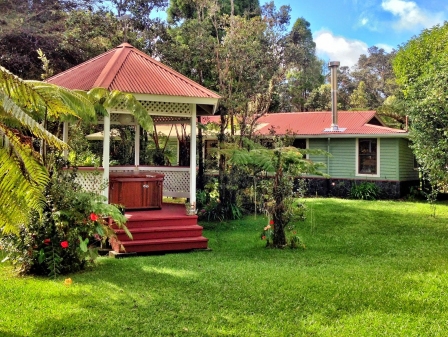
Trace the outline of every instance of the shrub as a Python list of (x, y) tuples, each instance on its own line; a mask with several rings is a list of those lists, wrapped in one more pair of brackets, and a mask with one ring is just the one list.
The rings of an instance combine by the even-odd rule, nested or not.
[(113, 219), (118, 225), (123, 225), (126, 220), (117, 207), (105, 203), (105, 197), (91, 193), (82, 192), (74, 182), (76, 171), (54, 171), (46, 192), (46, 201), (42, 214), (35, 212), (30, 216), (29, 223), (22, 226), (19, 233), (6, 235), (1, 239), (0, 243), (7, 255), (7, 259), (11, 261), (19, 273), (24, 274), (46, 275), (54, 277), (59, 274), (65, 274), (79, 271), (83, 269), (98, 256), (98, 247), (115, 234), (108, 226), (108, 218)]
[(379, 188), (375, 183), (371, 182), (361, 182), (363, 183), (353, 185), (350, 192), (350, 197), (353, 199), (372, 200), (376, 200), (378, 197), (380, 193), (380, 189)]

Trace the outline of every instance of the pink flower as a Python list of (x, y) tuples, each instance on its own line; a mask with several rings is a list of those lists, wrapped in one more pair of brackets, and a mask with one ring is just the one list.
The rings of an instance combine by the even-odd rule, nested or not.
[(91, 213), (90, 216), (90, 220), (95, 221), (99, 220), (98, 219), (98, 215), (94, 214), (96, 213)]
[(63, 249), (64, 249), (68, 248), (69, 244), (68, 241), (62, 241), (60, 244)]

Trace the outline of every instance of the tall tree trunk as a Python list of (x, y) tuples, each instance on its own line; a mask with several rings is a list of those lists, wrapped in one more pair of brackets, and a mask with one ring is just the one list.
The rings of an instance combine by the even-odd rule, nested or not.
[(284, 190), (283, 172), (282, 165), (280, 158), (279, 157), (279, 161), (277, 171), (275, 175), (274, 182), (273, 192), (275, 203), (273, 214), (274, 227), (273, 246), (277, 248), (283, 248), (286, 244), (285, 225), (283, 222), (283, 215), (285, 211), (284, 198), (283, 190)]

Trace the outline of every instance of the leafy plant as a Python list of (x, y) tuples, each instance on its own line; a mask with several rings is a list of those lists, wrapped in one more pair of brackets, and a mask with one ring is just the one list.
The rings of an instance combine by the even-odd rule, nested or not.
[(376, 200), (378, 197), (380, 193), (380, 189), (379, 188), (375, 183), (371, 182), (361, 182), (363, 183), (351, 185), (353, 186), (352, 187), (350, 191), (350, 196), (352, 199), (371, 200)]
[(116, 206), (105, 203), (105, 197), (92, 193), (82, 192), (75, 182), (76, 170), (70, 171), (55, 169), (46, 190), (46, 200), (42, 214), (32, 212), (29, 223), (21, 227), (19, 233), (6, 235), (0, 241), (8, 258), (21, 274), (28, 274), (47, 275), (52, 277), (81, 270), (97, 258), (99, 247), (109, 238), (115, 237), (115, 233), (108, 225), (110, 219), (123, 228), (130, 234), (124, 224), (127, 220)]

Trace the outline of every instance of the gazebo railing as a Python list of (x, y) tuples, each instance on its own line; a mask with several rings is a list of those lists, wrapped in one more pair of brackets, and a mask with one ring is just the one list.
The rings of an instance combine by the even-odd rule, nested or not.
[(99, 167), (98, 168), (94, 167), (80, 167), (77, 169), (77, 173), (75, 181), (77, 183), (81, 186), (84, 191), (89, 192), (93, 192), (99, 194), (101, 194), (107, 186), (108, 182), (103, 180), (103, 168)]
[[(109, 168), (111, 173), (122, 172), (138, 172), (159, 173), (165, 175), (163, 186), (163, 196), (168, 197), (180, 197), (189, 198), (190, 180), (189, 167), (153, 166), (114, 166)], [(100, 194), (104, 188), (107, 188), (107, 181), (103, 181), (103, 168), (87, 167), (78, 168), (78, 171), (76, 181), (85, 191), (94, 192)]]

